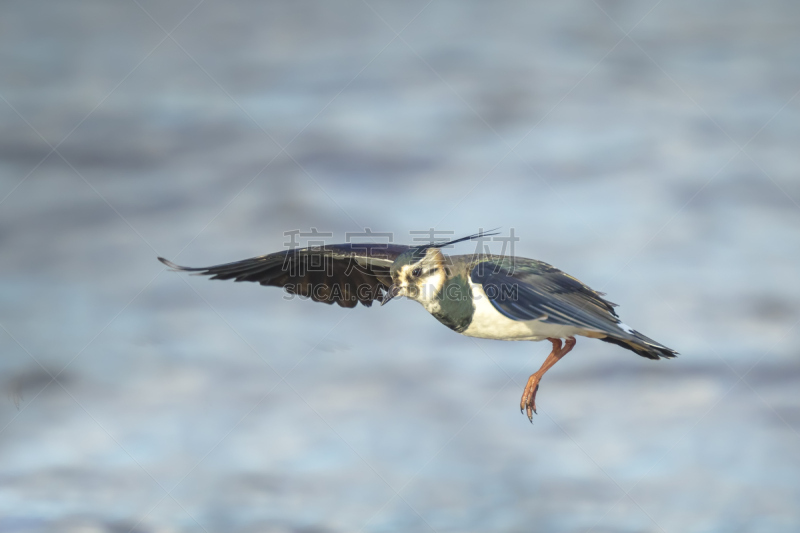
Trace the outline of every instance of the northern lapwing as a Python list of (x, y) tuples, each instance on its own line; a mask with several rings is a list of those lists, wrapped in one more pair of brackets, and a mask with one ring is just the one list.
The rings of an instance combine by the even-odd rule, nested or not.
[(179, 266), (159, 256), (160, 261), (174, 270), (193, 272), (216, 279), (257, 282), (262, 285), (282, 287), (289, 293), (311, 298), (315, 301), (351, 308), (360, 303), (368, 308), (375, 301), (385, 304), (393, 298), (403, 296), (418, 302), (440, 322), (457, 333), (472, 337), (503, 340), (551, 341), (552, 350), (538, 371), (531, 375), (523, 391), (520, 407), (531, 421), (536, 409), (535, 399), (542, 376), (576, 345), (576, 336), (595, 338), (618, 345), (649, 359), (674, 358), (677, 352), (649, 338), (620, 321), (612, 303), (577, 279), (546, 263), (533, 259), (482, 254), (447, 256), (442, 253), (442, 247), (488, 235), (480, 233), (442, 243), (411, 246), (386, 243), (352, 243), (292, 249), (216, 266), (194, 268)]

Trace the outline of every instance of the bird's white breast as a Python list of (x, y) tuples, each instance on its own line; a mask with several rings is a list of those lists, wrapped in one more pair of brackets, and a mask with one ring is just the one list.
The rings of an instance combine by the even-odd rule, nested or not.
[(520, 321), (511, 319), (499, 312), (492, 304), (480, 284), (470, 283), (475, 309), (470, 325), (461, 333), (467, 336), (482, 338), (502, 340), (525, 340), (538, 341), (547, 338), (565, 338), (582, 332), (576, 327), (545, 323), (539, 320)]

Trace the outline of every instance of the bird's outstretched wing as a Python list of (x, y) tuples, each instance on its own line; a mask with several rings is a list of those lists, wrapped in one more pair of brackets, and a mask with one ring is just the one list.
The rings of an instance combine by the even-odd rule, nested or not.
[(179, 266), (159, 256), (160, 261), (174, 270), (194, 272), (200, 275), (209, 275), (213, 279), (257, 282), (266, 286), (283, 287), (287, 292), (310, 298), (315, 301), (351, 308), (360, 303), (368, 307), (376, 300), (380, 300), (391, 283), (390, 268), (395, 258), (408, 249), (409, 246), (385, 243), (350, 243), (288, 250), (216, 266), (194, 268)]
[(524, 258), (515, 258), (502, 260), (481, 262), (471, 269), (472, 283), (479, 283), (494, 307), (505, 316), (513, 320), (539, 320), (545, 323), (571, 326), (595, 333), (603, 340), (621, 345), (647, 358), (674, 357), (677, 352), (656, 342), (622, 323), (614, 310), (615, 304), (604, 299), (602, 294), (593, 290), (578, 280), (546, 263)]

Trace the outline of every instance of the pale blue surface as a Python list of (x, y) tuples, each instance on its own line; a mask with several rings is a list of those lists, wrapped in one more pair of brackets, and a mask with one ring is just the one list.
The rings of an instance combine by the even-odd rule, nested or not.
[[(202, 2), (168, 38), (151, 17), (170, 32), (195, 6), (194, 2), (8, 2), (0, 19), (0, 309), (1, 384), (9, 399), (0, 403), (0, 532), (78, 531), (287, 531), (792, 532), (800, 530), (800, 269), (800, 96), (800, 5), (792, 2), (433, 2), (414, 20), (426, 2), (343, 2)], [(335, 242), (366, 226), (410, 243), (409, 231), (436, 227), (462, 234), (496, 226), (517, 230), (519, 255), (547, 260), (609, 295), (626, 322), (682, 353), (674, 362), (651, 362), (608, 344), (586, 339), (544, 379), (533, 427), (516, 411), (522, 386), (547, 353), (548, 344), (477, 341), (454, 335), (412, 302), (398, 301), (382, 308), (347, 310), (284, 298), (280, 290), (166, 274), (156, 254), (190, 265), (213, 264), (282, 249), (285, 230), (314, 228), (335, 233)]]

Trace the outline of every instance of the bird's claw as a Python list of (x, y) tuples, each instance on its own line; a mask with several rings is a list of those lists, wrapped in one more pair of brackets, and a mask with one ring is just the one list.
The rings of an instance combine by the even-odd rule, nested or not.
[(532, 423), (533, 414), (538, 414), (536, 409), (535, 398), (539, 385), (538, 380), (531, 376), (523, 392), (520, 405), (520, 412), (526, 414), (530, 422)]

